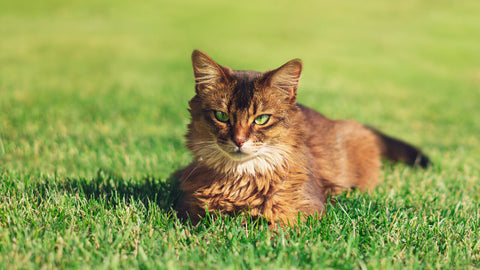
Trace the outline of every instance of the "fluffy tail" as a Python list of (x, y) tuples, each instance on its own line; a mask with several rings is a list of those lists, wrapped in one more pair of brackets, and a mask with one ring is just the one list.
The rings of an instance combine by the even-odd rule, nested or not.
[(400, 161), (412, 166), (419, 166), (425, 168), (432, 165), (432, 163), (428, 157), (417, 148), (407, 143), (384, 134), (381, 132), (371, 127), (367, 127), (371, 130), (378, 136), (382, 157), (386, 158), (393, 161)]

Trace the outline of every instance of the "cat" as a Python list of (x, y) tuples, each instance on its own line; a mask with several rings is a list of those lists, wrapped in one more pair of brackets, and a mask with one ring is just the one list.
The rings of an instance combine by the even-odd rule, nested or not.
[(196, 94), (189, 102), (191, 119), (186, 136), (186, 146), (193, 154), (195, 160), (178, 174), (178, 184), (183, 194), (176, 209), (179, 217), (184, 220), (189, 219), (195, 224), (209, 211), (218, 211), (228, 216), (247, 211), (252, 217), (263, 217), (271, 224), (292, 225), (308, 216), (314, 215), (321, 216), (325, 210), (324, 206), (329, 196), (351, 188), (366, 190), (374, 188), (377, 183), (382, 157), (395, 161), (401, 161), (413, 166), (428, 167), (431, 163), (429, 158), (414, 146), (388, 136), (375, 129), (353, 121), (331, 120), (317, 112), (296, 102), (296, 92), (302, 69), (302, 62), (298, 59), (291, 60), (275, 70), (264, 72), (233, 70), (228, 67), (219, 65), (203, 52), (195, 50), (192, 55)]

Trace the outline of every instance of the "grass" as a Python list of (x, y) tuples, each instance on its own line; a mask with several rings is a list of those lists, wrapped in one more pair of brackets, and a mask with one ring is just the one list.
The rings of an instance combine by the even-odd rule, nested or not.
[[(48, 1), (1, 1), (0, 7), (0, 268), (214, 268), (218, 269), (257, 268), (427, 269), (480, 268), (479, 204), (480, 116), (477, 108), (480, 103), (480, 35), (479, 1), (404, 1), (400, 2), (308, 1), (300, 3), (289, 1), (238, 2), (204, 1), (146, 1), (136, 3), (125, 1)], [(334, 118), (353, 118), (372, 125), (422, 147), (433, 159), (435, 166), (425, 171), (385, 163), (382, 185), (369, 194), (356, 192), (340, 195), (321, 220), (311, 219), (297, 228), (271, 233), (262, 221), (241, 222), (245, 217), (208, 217), (197, 228), (181, 224), (170, 210), (177, 198), (169, 179), (171, 173), (189, 163), (192, 158), (183, 146), (185, 126), (188, 122), (187, 102), (193, 94), (193, 81), (189, 55), (194, 48), (202, 49), (220, 63), (239, 69), (271, 70), (293, 57), (304, 59), (304, 72), (299, 91), (299, 101)]]

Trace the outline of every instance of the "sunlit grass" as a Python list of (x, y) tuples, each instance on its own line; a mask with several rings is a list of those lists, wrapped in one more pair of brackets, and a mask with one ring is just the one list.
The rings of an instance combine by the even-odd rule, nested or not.
[[(256, 268), (369, 268), (374, 269), (397, 268), (480, 268), (479, 205), (480, 116), (477, 111), (480, 103), (480, 34), (480, 1), (423, 1), (381, 2), (276, 1), (258, 2), (185, 1), (168, 3), (161, 1), (2, 1), (0, 7), (0, 268)], [(187, 102), (194, 93), (190, 54), (193, 49), (202, 49), (220, 63), (236, 69), (272, 70), (292, 58), (303, 58), (304, 71), (298, 94), (299, 101), (334, 118), (355, 118), (420, 146), (433, 158), (435, 166), (425, 171), (386, 164), (379, 187), (369, 194), (355, 192), (339, 196), (320, 221), (312, 219), (296, 228), (270, 232), (262, 220), (252, 222), (248, 217), (222, 218), (212, 216), (195, 228), (179, 222), (170, 209), (178, 197), (168, 179), (175, 170), (188, 164), (192, 159), (183, 146), (183, 136), (188, 119)]]

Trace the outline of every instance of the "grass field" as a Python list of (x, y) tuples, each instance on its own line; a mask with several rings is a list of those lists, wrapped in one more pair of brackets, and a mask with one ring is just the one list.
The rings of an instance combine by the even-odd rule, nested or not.
[[(412, 0), (400, 1), (206, 1), (58, 1), (0, 1), (0, 268), (86, 268), (105, 269), (118, 268), (273, 269), (318, 268), (363, 269), (461, 269), (480, 268), (480, 191), (479, 184), (480, 138), (480, 4), (479, 0), (449, 1)], [(320, 221), (312, 219), (296, 228), (271, 233), (261, 221), (242, 224), (242, 218), (208, 218), (196, 228), (181, 224), (170, 211), (176, 197), (168, 180), (171, 173), (189, 163), (192, 156), (183, 148), (185, 127), (188, 122), (187, 103), (194, 93), (190, 54), (193, 49), (201, 49), (218, 61), (235, 69), (271, 70), (292, 58), (303, 58), (304, 71), (298, 94), (299, 101), (333, 118), (355, 118), (422, 147), (433, 159), (435, 166), (427, 170), (412, 169), (406, 166), (385, 164), (380, 186), (369, 194), (356, 192), (340, 195)]]

